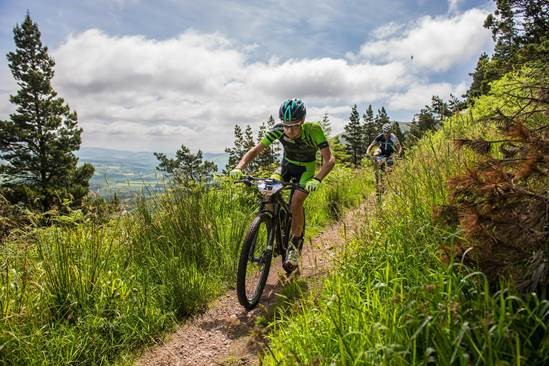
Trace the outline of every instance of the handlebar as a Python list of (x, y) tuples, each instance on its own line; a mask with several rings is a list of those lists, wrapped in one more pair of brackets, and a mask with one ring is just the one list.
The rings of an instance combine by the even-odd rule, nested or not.
[(263, 178), (251, 176), (246, 176), (246, 177), (240, 180), (234, 182), (235, 184), (238, 183), (242, 183), (248, 185), (246, 186), (251, 186), (255, 183), (253, 182), (271, 180), (277, 183), (279, 183), (283, 185), (284, 189), (289, 188), (296, 189), (300, 187), (301, 186), (297, 183), (293, 182), (286, 182), (271, 178)]

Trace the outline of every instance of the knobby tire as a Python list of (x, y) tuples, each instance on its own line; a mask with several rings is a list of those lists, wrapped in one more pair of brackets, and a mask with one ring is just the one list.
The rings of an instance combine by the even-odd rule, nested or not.
[[(241, 305), (248, 310), (253, 309), (258, 304), (267, 280), (270, 268), (273, 252), (272, 248), (274, 244), (274, 236), (271, 217), (269, 213), (263, 212), (255, 217), (250, 226), (244, 240), (239, 261), (237, 276), (237, 291), (238, 299)], [(254, 252), (259, 243), (257, 241), (258, 234), (262, 226), (265, 226), (267, 233), (265, 240), (267, 240), (266, 246), (271, 246), (271, 250), (265, 250), (261, 253), (263, 260), (262, 267), (258, 273), (248, 273), (248, 267), (253, 264), (250, 257), (259, 254)], [(250, 298), (247, 293), (247, 284), (255, 275), (260, 277)]]

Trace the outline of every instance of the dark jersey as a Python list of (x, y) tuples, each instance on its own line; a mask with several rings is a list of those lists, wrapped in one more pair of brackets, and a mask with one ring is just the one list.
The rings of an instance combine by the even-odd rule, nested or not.
[(375, 138), (374, 141), (380, 148), (381, 150), (381, 154), (384, 156), (391, 156), (395, 151), (396, 153), (397, 145), (399, 145), (400, 144), (398, 139), (397, 136), (392, 133), (390, 135), (388, 139), (386, 139), (384, 134), (382, 133)]
[(274, 125), (271, 130), (267, 132), (261, 141), (262, 144), (268, 146), (276, 140), (280, 141), (284, 148), (284, 159), (290, 162), (299, 163), (307, 163), (314, 162), (316, 158), (316, 153), (318, 150), (328, 146), (327, 140), (320, 124), (315, 122), (305, 122), (301, 128), (301, 136), (295, 140), (291, 139), (284, 134), (282, 123)]

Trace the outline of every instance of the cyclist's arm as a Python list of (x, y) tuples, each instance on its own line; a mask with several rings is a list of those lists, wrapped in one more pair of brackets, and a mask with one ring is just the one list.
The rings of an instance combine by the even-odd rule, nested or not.
[(323, 163), (319, 171), (314, 177), (321, 181), (327, 176), (334, 166), (336, 161), (334, 156), (333, 156), (329, 147), (327, 145), (327, 147), (320, 149), (320, 152), (322, 157)]
[(368, 156), (370, 155), (370, 151), (373, 146), (377, 145), (376, 141), (373, 141), (368, 147), (366, 151), (366, 155)]
[(242, 157), (240, 161), (235, 168), (238, 169), (243, 169), (258, 155), (265, 150), (266, 146), (262, 143), (258, 143), (256, 146), (251, 149)]
[(398, 156), (401, 156), (402, 154), (402, 146), (399, 142), (397, 145), (397, 152)]

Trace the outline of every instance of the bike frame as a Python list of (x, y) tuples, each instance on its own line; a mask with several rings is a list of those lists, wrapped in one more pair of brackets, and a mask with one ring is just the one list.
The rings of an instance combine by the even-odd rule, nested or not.
[[(268, 197), (261, 196), (259, 208), (259, 213), (267, 213), (271, 218), (274, 229), (273, 232), (276, 238), (268, 238), (270, 243), (275, 239), (275, 255), (283, 255), (285, 254), (290, 234), (292, 214), (291, 209), (291, 201), (296, 188), (298, 184), (291, 182), (280, 182), (284, 187), (278, 192)], [(290, 189), (290, 193), (287, 203), (282, 195), (282, 191)], [(248, 177), (247, 179), (250, 185), (254, 183), (251, 182), (259, 178)], [(282, 226), (284, 222), (288, 222), (288, 227), (284, 228)], [(288, 215), (285, 217), (281, 216), (283, 215)]]

